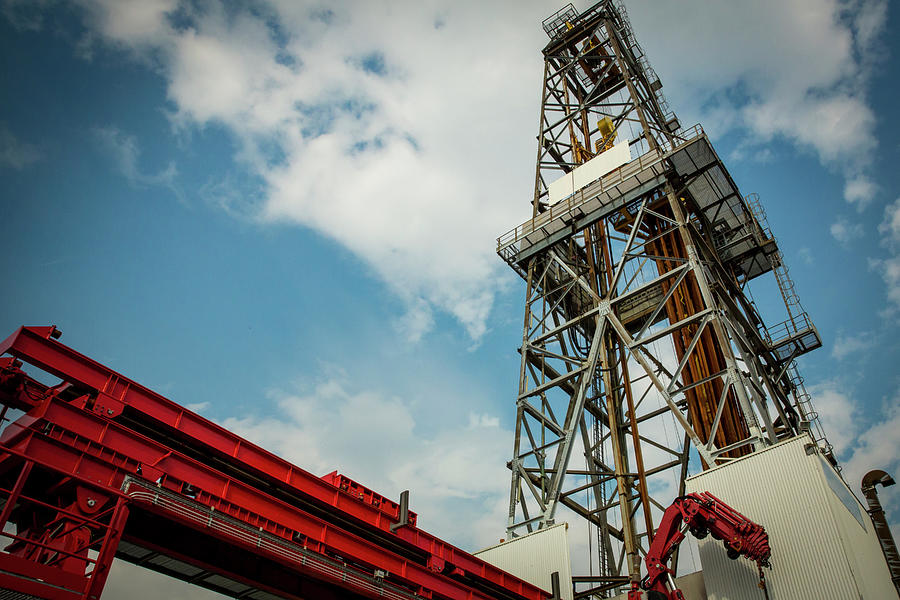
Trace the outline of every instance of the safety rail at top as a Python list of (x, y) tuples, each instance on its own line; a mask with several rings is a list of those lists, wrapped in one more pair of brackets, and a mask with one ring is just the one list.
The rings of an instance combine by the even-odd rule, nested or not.
[[(673, 141), (666, 140), (660, 143), (657, 149), (652, 149), (582, 188), (566, 198), (549, 206), (547, 210), (540, 213), (499, 237), (497, 241), (497, 253), (505, 258), (509, 253), (504, 251), (510, 246), (554, 219), (564, 215), (571, 215), (576, 208), (608, 188), (614, 187), (630, 177), (634, 176), (655, 164), (660, 162), (676, 151), (705, 134), (700, 123), (689, 128), (681, 130)], [(590, 195), (584, 192), (590, 187)]]

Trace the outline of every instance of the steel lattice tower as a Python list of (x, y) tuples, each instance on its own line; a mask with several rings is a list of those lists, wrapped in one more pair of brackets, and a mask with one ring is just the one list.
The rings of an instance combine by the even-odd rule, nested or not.
[[(809, 430), (828, 457), (832, 456), (796, 369), (795, 357), (822, 345), (817, 332), (800, 305), (756, 196), (743, 197), (700, 126), (683, 129), (662, 96), (660, 82), (634, 38), (623, 7), (606, 0), (579, 14), (570, 4), (543, 22), (550, 41), (544, 49), (544, 71), (532, 218), (498, 240), (498, 253), (527, 283), (509, 509), (508, 534), (511, 538), (553, 523), (561, 504), (596, 530), (597, 560), (593, 575), (575, 577), (576, 597), (603, 596), (640, 577), (640, 558), (654, 530), (654, 520), (675, 495), (682, 494), (692, 455), (704, 469)], [(748, 282), (772, 271), (784, 299), (788, 320), (767, 328), (748, 294)]]

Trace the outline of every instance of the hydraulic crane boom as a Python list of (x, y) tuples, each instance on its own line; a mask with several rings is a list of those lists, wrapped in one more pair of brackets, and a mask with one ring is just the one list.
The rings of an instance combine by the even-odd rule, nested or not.
[[(685, 600), (682, 592), (676, 588), (673, 581), (674, 573), (667, 565), (669, 558), (685, 537), (681, 525), (685, 525), (691, 534), (700, 540), (711, 533), (713, 538), (722, 540), (727, 550), (729, 558), (736, 559), (742, 555), (757, 562), (762, 586), (764, 590), (763, 566), (768, 567), (771, 553), (767, 533), (762, 526), (750, 520), (708, 492), (686, 494), (678, 498), (667, 509), (657, 530), (645, 559), (648, 573), (641, 585), (648, 593), (650, 600)], [(640, 600), (643, 594), (635, 582), (628, 596), (629, 600)]]

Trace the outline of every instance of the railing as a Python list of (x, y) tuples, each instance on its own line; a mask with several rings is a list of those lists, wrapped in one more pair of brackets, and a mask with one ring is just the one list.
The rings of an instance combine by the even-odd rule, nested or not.
[(807, 314), (804, 312), (799, 314), (793, 315), (788, 319), (780, 323), (770, 326), (764, 327), (762, 332), (765, 339), (769, 346), (773, 348), (805, 331), (810, 331), (814, 330), (812, 323)]
[[(813, 406), (811, 397), (805, 387), (805, 381), (798, 371), (796, 361), (792, 361), (788, 371), (788, 376), (794, 388), (795, 405), (800, 412), (803, 419), (808, 424), (810, 434), (816, 443), (828, 457), (834, 458), (833, 445), (828, 441), (817, 412)], [(840, 473), (842, 469), (839, 464), (835, 464), (836, 470)]]
[[(787, 266), (779, 249), (773, 257), (773, 269), (789, 318), (785, 321), (771, 327), (762, 327), (761, 332), (769, 346), (774, 349), (788, 340), (806, 331), (815, 331), (813, 324), (802, 307)], [(800, 375), (795, 358), (791, 358), (787, 373), (793, 388), (795, 404), (803, 419), (808, 425), (811, 436), (826, 455), (833, 458), (833, 446), (829, 443), (811, 398), (805, 387), (804, 378)], [(761, 235), (771, 239), (775, 239), (768, 223), (766, 213), (756, 193), (745, 196), (745, 201), (755, 221)], [(836, 468), (840, 473), (841, 467), (836, 464)]]
[(135, 501), (151, 505), (194, 524), (198, 529), (214, 531), (220, 536), (241, 545), (252, 547), (291, 564), (300, 571), (313, 569), (331, 580), (347, 583), (389, 600), (411, 600), (419, 596), (379, 579), (371, 574), (329, 558), (321, 553), (310, 550), (298, 543), (291, 543), (260, 528), (255, 528), (246, 522), (229, 515), (226, 505), (238, 512), (243, 509), (229, 506), (227, 502), (217, 498), (218, 510), (162, 488), (151, 488), (144, 482), (128, 477), (123, 484), (123, 492)]
[(773, 235), (768, 224), (766, 212), (760, 201), (758, 193), (749, 193), (744, 199), (747, 206), (756, 223), (760, 234), (766, 238), (773, 238)]
[(567, 31), (566, 23), (570, 23), (578, 18), (579, 14), (573, 5), (569, 3), (542, 21), (542, 27), (550, 39), (554, 39)]
[[(635, 38), (626, 7), (623, 1), (618, 1), (616, 7), (621, 17), (622, 25), (622, 33), (625, 40), (632, 53), (644, 72), (648, 82), (653, 86), (654, 82), (660, 82), (659, 78), (649, 62), (643, 49)], [(675, 116), (671, 110), (667, 101), (661, 90), (661, 81), (660, 86), (655, 88), (650, 87), (664, 116), (667, 121)]]
[[(18, 476), (9, 478), (12, 487), (0, 486), (0, 590), (5, 590), (13, 595), (0, 594), (2, 598), (37, 598), (36, 594), (57, 600), (78, 600), (99, 598), (127, 515), (126, 498), (112, 490), (95, 491), (96, 482), (73, 473), (61, 482), (47, 480), (48, 469), (53, 469), (45, 461), (28, 456), (18, 449), (3, 446), (0, 450), (0, 459), (9, 470), (8, 476), (18, 471)], [(74, 485), (87, 492), (84, 509), (79, 501), (68, 504), (78, 494), (73, 490), (67, 501), (36, 497), (33, 491), (52, 486), (59, 491), (67, 488), (62, 484)]]
[[(503, 255), (502, 251), (553, 220), (563, 215), (572, 215), (575, 209), (607, 190), (620, 184), (629, 178), (660, 162), (677, 150), (704, 135), (702, 127), (698, 124), (681, 132), (674, 143), (667, 141), (660, 143), (658, 150), (651, 150), (632, 160), (592, 183), (584, 186), (568, 197), (553, 204), (546, 210), (498, 238), (497, 243), (497, 252)], [(590, 188), (589, 193), (584, 192)]]

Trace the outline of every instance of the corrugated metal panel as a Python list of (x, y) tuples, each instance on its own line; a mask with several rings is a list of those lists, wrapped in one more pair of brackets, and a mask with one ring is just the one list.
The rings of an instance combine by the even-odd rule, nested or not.
[(157, 555), (146, 560), (146, 564), (161, 568), (161, 569), (183, 575), (187, 577), (193, 577), (201, 573), (205, 570), (174, 558), (163, 555)]
[(562, 599), (572, 600), (573, 594), (571, 567), (567, 534), (567, 523), (557, 525), (525, 535), (475, 553), (477, 557), (547, 591), (551, 591), (551, 573), (558, 572)]
[(203, 578), (204, 584), (215, 586), (220, 593), (225, 593), (229, 592), (233, 593), (236, 597), (252, 590), (252, 587), (235, 580), (231, 578), (216, 574), (211, 574)]
[[(801, 598), (821, 598), (853, 600), (891, 598), (880, 590), (890, 590), (889, 575), (867, 514), (863, 512), (863, 527), (845, 503), (849, 497), (851, 502), (860, 503), (850, 494), (842, 500), (829, 485), (823, 468), (832, 469), (814, 452), (807, 454), (806, 448), (812, 441), (808, 436), (799, 436), (687, 479), (687, 491), (709, 491), (749, 518), (763, 525), (769, 534), (772, 551), (772, 569), (765, 572), (770, 600), (793, 600)], [(709, 600), (760, 600), (756, 565), (744, 559), (729, 560), (721, 543), (710, 536), (700, 542), (700, 554)]]

